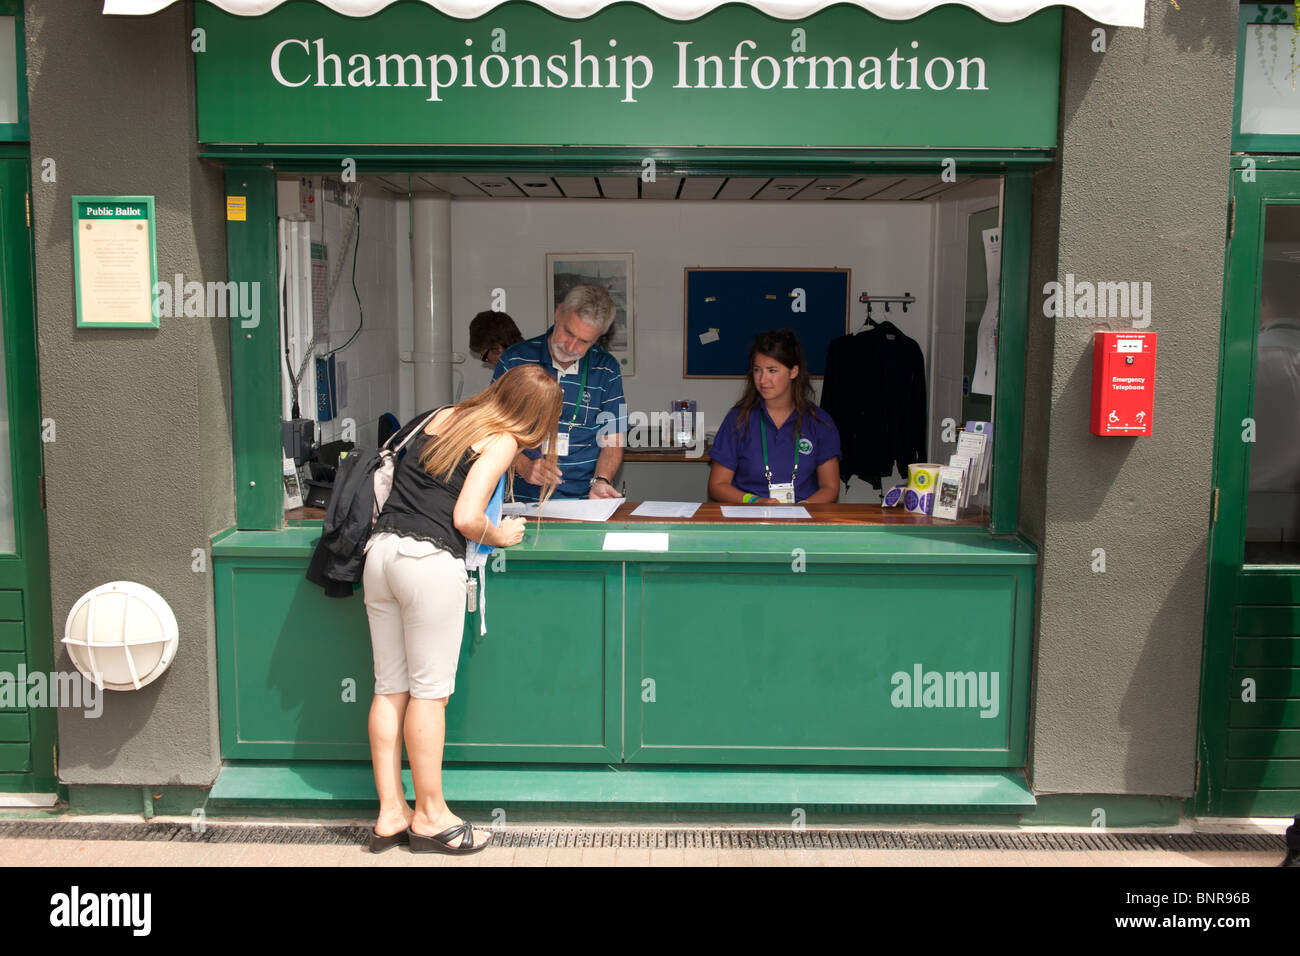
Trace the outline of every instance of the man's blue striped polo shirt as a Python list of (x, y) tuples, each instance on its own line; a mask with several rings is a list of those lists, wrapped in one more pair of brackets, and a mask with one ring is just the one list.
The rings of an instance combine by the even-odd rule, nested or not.
[[(599, 454), (597, 435), (626, 434), (627, 415), (620, 368), (617, 360), (606, 350), (593, 345), (571, 373), (560, 375), (549, 347), (549, 338), (554, 329), (553, 325), (543, 334), (511, 346), (503, 352), (495, 368), (493, 381), (515, 366), (528, 363), (539, 364), (558, 377), (563, 393), (563, 408), (559, 425), (560, 434), (569, 433), (569, 455), (557, 459), (563, 476), (555, 492), (556, 497), (587, 497)], [(516, 477), (513, 485), (516, 500), (538, 501), (541, 489)], [(579, 396), (584, 365), (587, 370), (586, 394)], [(529, 457), (540, 457), (537, 451), (525, 451)], [(577, 419), (569, 429), (577, 407)]]

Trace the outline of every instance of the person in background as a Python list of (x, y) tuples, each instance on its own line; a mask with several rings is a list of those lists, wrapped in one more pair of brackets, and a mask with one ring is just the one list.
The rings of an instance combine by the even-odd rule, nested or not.
[(620, 366), (614, 356), (596, 344), (613, 323), (616, 307), (608, 292), (597, 285), (575, 285), (556, 308), (554, 325), (543, 334), (505, 349), (494, 372), (494, 380), (523, 364), (536, 364), (557, 377), (563, 390), (564, 402), (558, 425), (558, 466), (534, 452), (521, 450), (514, 460), (514, 494), (518, 501), (537, 501), (541, 483), (557, 481), (556, 496), (570, 498), (619, 498), (613, 483), (623, 458), (623, 438), (628, 424)]
[[(464, 624), (468, 580), (464, 561), (467, 539), (502, 548), (520, 543), (524, 530), (524, 518), (506, 518), (495, 526), (485, 514), (491, 498), (520, 448), (535, 449), (548, 440), (553, 449), (563, 395), (555, 380), (539, 367), (523, 366), (505, 374), (477, 396), (415, 418), (417, 433), (394, 472), (391, 492), (369, 535), (362, 583), (373, 648), (375, 688), (367, 726), (380, 811), (369, 841), (372, 853), (406, 843), (413, 852), (470, 853), (487, 846), (490, 835), (457, 818), (445, 803), (441, 782), (446, 705), (454, 687)], [(404, 736), (417, 800), (413, 812), (406, 802), (400, 774)], [(554, 488), (549, 481), (542, 490), (543, 501)], [(554, 467), (554, 450), (547, 460)]]
[(749, 375), (741, 400), (730, 410), (720, 426), (710, 452), (712, 460), (708, 484), (709, 499), (726, 503), (786, 504), (834, 502), (838, 500), (840, 443), (837, 429), (829, 415), (813, 403), (814, 394), (801, 344), (791, 328), (759, 333), (749, 351)]
[(523, 337), (515, 322), (507, 313), (489, 310), (480, 312), (474, 316), (469, 325), (469, 349), (489, 368), (495, 367), (504, 349), (523, 341)]

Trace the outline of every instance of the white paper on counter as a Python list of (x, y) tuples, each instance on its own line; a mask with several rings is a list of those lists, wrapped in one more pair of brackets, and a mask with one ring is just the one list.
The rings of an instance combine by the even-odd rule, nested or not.
[[(599, 522), (607, 521), (626, 499), (620, 498), (581, 499), (550, 499), (541, 510), (541, 516), (546, 519), (560, 519)], [(538, 503), (525, 503), (515, 502), (503, 504), (502, 513), (504, 517), (514, 516), (537, 517), (539, 513)]]
[(632, 516), (672, 518), (692, 518), (700, 506), (700, 502), (647, 501), (642, 503), (632, 512)]
[(739, 505), (733, 506), (723, 505), (721, 509), (724, 517), (739, 518), (811, 518), (810, 513), (802, 506), (779, 506)]
[(612, 532), (604, 534), (603, 551), (646, 551), (665, 552), (669, 550), (669, 534), (665, 533)]

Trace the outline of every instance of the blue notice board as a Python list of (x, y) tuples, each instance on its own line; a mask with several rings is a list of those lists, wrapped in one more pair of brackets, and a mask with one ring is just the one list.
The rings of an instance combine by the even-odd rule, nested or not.
[(831, 341), (848, 332), (850, 269), (689, 268), (685, 270), (685, 310), (684, 377), (744, 377), (747, 373), (748, 352), (755, 336), (760, 332), (789, 327), (795, 331), (804, 350), (812, 377), (823, 376), (826, 356)]

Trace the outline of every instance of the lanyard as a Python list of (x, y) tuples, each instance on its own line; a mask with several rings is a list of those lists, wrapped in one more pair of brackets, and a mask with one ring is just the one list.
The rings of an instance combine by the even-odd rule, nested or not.
[[(764, 411), (760, 408), (760, 429), (762, 444), (765, 475), (768, 484), (772, 484), (772, 474), (768, 459), (764, 420), (762, 416)], [(794, 466), (791, 478), (791, 484), (795, 483), (797, 477), (800, 431), (796, 423), (794, 438)], [(790, 414), (795, 414), (793, 408)]]
[[(590, 361), (590, 351), (583, 358), (582, 374), (579, 392), (575, 401), (575, 408), (569, 426), (567, 433), (571, 434), (573, 428), (577, 420), (579, 408), (584, 400)], [(547, 352), (548, 356), (553, 357), (549, 349), (549, 337), (548, 335)], [(557, 368), (557, 381), (560, 377)]]

